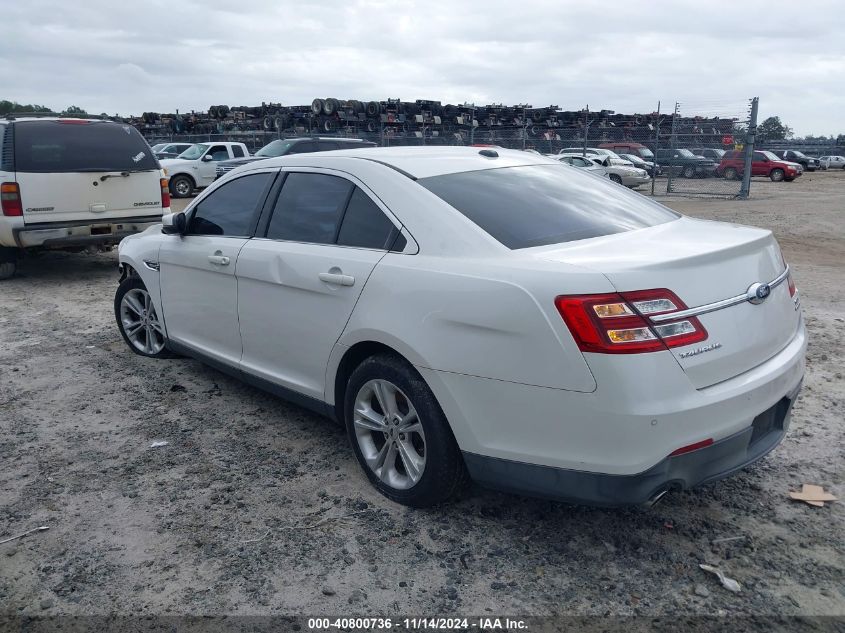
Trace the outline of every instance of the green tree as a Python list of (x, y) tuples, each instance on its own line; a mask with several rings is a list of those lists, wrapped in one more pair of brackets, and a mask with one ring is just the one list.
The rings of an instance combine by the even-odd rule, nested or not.
[(4, 115), (12, 113), (24, 112), (28, 113), (35, 112), (49, 112), (52, 110), (44, 105), (30, 104), (21, 104), (17, 102), (6, 100), (0, 100), (0, 115)]
[(793, 133), (792, 129), (782, 123), (778, 116), (774, 116), (766, 119), (757, 127), (757, 137), (759, 141), (763, 141), (784, 140), (792, 137)]
[(65, 109), (64, 113), (68, 114), (83, 115), (87, 115), (87, 112), (83, 109), (75, 105), (72, 105)]

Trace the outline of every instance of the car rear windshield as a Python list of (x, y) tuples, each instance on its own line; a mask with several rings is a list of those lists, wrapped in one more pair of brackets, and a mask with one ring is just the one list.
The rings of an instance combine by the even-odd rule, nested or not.
[(446, 202), (508, 248), (517, 249), (566, 242), (624, 232), (656, 225), (677, 219), (679, 215), (639, 194), (630, 191), (608, 180), (590, 175), (563, 165), (530, 165), (457, 173), (419, 179), (417, 182)]
[(15, 170), (22, 172), (38, 172), (43, 173), (60, 172), (137, 171), (155, 170), (160, 167), (146, 141), (133, 126), (101, 121), (70, 120), (66, 121), (29, 121), (16, 123), (14, 132), (15, 154)]

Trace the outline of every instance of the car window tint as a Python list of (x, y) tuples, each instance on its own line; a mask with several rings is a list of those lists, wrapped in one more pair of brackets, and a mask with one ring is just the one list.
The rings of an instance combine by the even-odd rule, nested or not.
[(360, 189), (356, 187), (349, 201), (342, 223), (337, 242), (339, 245), (377, 249), (387, 249), (394, 233), (395, 227), (376, 204)]
[(212, 159), (212, 161), (218, 161), (227, 160), (229, 157), (228, 152), (226, 146), (213, 146), (208, 152)]
[(330, 151), (338, 149), (338, 144), (335, 142), (320, 141), (318, 144), (318, 151)]
[(17, 171), (43, 173), (74, 172), (123, 171), (133, 172), (158, 169), (157, 160), (144, 139), (134, 127), (105, 121), (79, 121), (75, 120), (55, 121), (40, 120), (15, 122), (14, 163)]
[(558, 165), (530, 165), (456, 173), (419, 179), (418, 183), (431, 191), (508, 248), (515, 249), (565, 242), (618, 233), (656, 225), (677, 219), (679, 215), (639, 194), (620, 187), (611, 181), (591, 177), (577, 170), (566, 169)]
[(232, 150), (234, 158), (235, 157), (244, 157), (244, 152), (242, 147), (238, 146), (232, 146)]
[(289, 154), (308, 153), (316, 151), (316, 144), (313, 142), (303, 142), (294, 144), (287, 152)]
[(200, 235), (248, 236), (260, 203), (273, 176), (272, 172), (244, 176), (228, 182), (209, 194), (206, 198), (199, 203), (190, 219), (188, 230), (189, 234)]
[(274, 208), (266, 234), (267, 238), (312, 243), (333, 244), (341, 217), (353, 185), (345, 179), (330, 175), (311, 173), (289, 173)]

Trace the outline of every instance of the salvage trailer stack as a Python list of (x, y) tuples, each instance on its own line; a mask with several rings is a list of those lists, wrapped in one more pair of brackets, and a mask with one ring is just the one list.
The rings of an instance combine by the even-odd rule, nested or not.
[(563, 111), (558, 106), (534, 107), (528, 104), (506, 105), (443, 104), (434, 100), (403, 101), (393, 98), (381, 101), (342, 100), (334, 98), (315, 98), (310, 105), (289, 106), (270, 102), (255, 106), (212, 105), (206, 112), (170, 113), (145, 112), (141, 117), (127, 119), (151, 141), (184, 139), (196, 142), (204, 140), (242, 140), (255, 149), (275, 138), (306, 135), (349, 136), (374, 141), (381, 145), (404, 144), (438, 144), (443, 145), (492, 144), (521, 149), (536, 149), (545, 153), (554, 153), (565, 147), (583, 144), (586, 131), (588, 145), (618, 141), (632, 141), (669, 147), (673, 133), (687, 147), (724, 147), (742, 139), (742, 126), (736, 119), (712, 117), (678, 117), (672, 125), (672, 116), (655, 112), (647, 114), (618, 114), (610, 110), (590, 111)]

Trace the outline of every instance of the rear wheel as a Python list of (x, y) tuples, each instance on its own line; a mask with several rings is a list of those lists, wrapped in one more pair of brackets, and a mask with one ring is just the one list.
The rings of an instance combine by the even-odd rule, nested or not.
[(775, 182), (779, 182), (784, 180), (785, 175), (784, 170), (780, 169), (773, 169), (770, 173), (770, 177), (771, 181)]
[(617, 174), (609, 174), (609, 179), (616, 183), (621, 185), (622, 183), (622, 178)]
[(354, 370), (347, 385), (344, 407), (347, 430), (355, 455), (370, 481), (382, 494), (395, 502), (414, 507), (426, 507), (446, 501), (458, 493), (469, 480), (461, 454), (444, 414), (429, 388), (413, 367), (401, 359), (391, 355), (379, 355), (367, 359)]
[(732, 167), (729, 167), (724, 170), (724, 177), (729, 180), (733, 180), (737, 178), (738, 173), (736, 169)]
[(17, 270), (19, 254), (18, 248), (0, 247), (0, 280), (5, 280), (14, 276)]
[(116, 293), (114, 303), (115, 316), (122, 336), (132, 351), (140, 355), (153, 358), (165, 358), (173, 356), (166, 347), (167, 341), (163, 325), (158, 316), (150, 295), (140, 278), (131, 275), (121, 282)]
[(182, 175), (176, 175), (170, 181), (169, 186), (172, 197), (181, 198), (189, 197), (193, 191), (194, 187), (194, 183), (188, 176)]
[(683, 168), (682, 174), (684, 178), (694, 178), (695, 176), (695, 171), (694, 167), (690, 166)]

